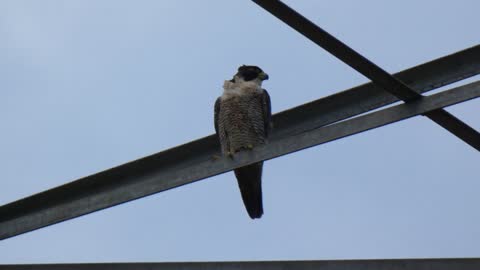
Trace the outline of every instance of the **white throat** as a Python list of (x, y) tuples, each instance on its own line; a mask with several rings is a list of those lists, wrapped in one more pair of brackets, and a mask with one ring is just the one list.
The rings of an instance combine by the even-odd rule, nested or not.
[(225, 81), (223, 86), (224, 90), (224, 94), (241, 94), (243, 93), (260, 91), (262, 90), (261, 84), (262, 86), (262, 80), (258, 79), (258, 78), (250, 81), (246, 81), (241, 78), (235, 75), (234, 82), (227, 80)]

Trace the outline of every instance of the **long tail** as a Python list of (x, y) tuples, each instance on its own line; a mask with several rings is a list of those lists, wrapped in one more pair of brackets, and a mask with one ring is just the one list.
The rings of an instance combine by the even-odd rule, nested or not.
[(263, 162), (259, 162), (243, 167), (235, 169), (234, 171), (237, 179), (244, 204), (249, 215), (253, 219), (262, 217), (263, 211), (261, 183)]

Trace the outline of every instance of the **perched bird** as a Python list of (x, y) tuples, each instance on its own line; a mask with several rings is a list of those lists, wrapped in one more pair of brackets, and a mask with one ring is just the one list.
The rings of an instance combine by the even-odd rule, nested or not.
[[(271, 107), (269, 93), (261, 87), (263, 81), (268, 79), (268, 75), (256, 66), (249, 66), (243, 65), (238, 68), (238, 72), (234, 75), (233, 79), (225, 81), (223, 94), (216, 100), (214, 118), (215, 129), (220, 142), (222, 154), (231, 157), (237, 152), (243, 150), (249, 150), (258, 145), (265, 144), (267, 139), (271, 123)], [(243, 167), (234, 170), (238, 183), (244, 204), (249, 215), (253, 219), (262, 217), (263, 211), (261, 183), (263, 162), (259, 162)]]

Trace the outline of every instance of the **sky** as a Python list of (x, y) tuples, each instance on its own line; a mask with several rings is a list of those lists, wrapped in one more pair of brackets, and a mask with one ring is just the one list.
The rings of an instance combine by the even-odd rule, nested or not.
[[(0, 155), (0, 205), (5, 204), (103, 170), (212, 134), (214, 101), (222, 92), (223, 81), (230, 78), (241, 64), (257, 64), (270, 75), (264, 86), (270, 93), (274, 113), (368, 82), (364, 77), (326, 52), (250, 1), (244, 0), (175, 1), (3, 0), (0, 4), (0, 119), (1, 126)], [(480, 257), (480, 230), (478, 152), (424, 117), (420, 116), (266, 162), (263, 175), (264, 217), (253, 222), (245, 211), (234, 176), (231, 172), (15, 237), (0, 242), (0, 263), (166, 262), (175, 261), (301, 260), (448, 257)], [(396, 72), (480, 43), (478, 32), (480, 2), (472, 0), (452, 1), (346, 1), (299, 1), (287, 0), (287, 4), (389, 72)], [(479, 99), (450, 107), (446, 109), (479, 131)]]

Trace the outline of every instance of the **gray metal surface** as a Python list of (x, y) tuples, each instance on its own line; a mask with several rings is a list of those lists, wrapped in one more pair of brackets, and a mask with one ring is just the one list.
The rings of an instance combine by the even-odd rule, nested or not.
[[(144, 196), (176, 186), (175, 179), (158, 179), (154, 177), (160, 173), (187, 167), (201, 162), (210, 159), (213, 154), (218, 154), (219, 148), (218, 142), (213, 135), (205, 138), (152, 155), (75, 181), (61, 186), (0, 207), (0, 239), (6, 238), (72, 218)], [(397, 99), (372, 84), (368, 83), (300, 106), (275, 115), (273, 119), (274, 123), (274, 129), (272, 135), (272, 142), (277, 139), (296, 134), (324, 125), (328, 124), (393, 103)], [(480, 45), (456, 53), (395, 74), (401, 79), (419, 92), (425, 92), (452, 82), (480, 73)], [(121, 191), (132, 183), (144, 183), (146, 179), (160, 183), (155, 189), (145, 186), (145, 192)], [(179, 171), (179, 178), (186, 173)], [(10, 225), (6, 226), (7, 220)]]
[[(480, 96), (480, 83), (473, 83), (405, 104), (401, 104), (387, 109), (305, 132), (277, 139), (266, 145), (258, 147), (252, 151), (237, 153), (234, 159), (224, 158), (213, 160), (208, 154), (216, 149), (211, 149), (205, 153), (194, 151), (189, 144), (165, 151), (166, 154), (159, 154), (136, 161), (74, 182), (11, 204), (1, 207), (0, 239), (3, 239), (112, 206), (186, 184), (256, 162), (269, 159), (304, 149), (313, 146), (397, 121), (443, 107), (474, 98)], [(197, 155), (204, 159), (190, 160), (185, 158), (184, 162), (172, 164), (168, 157), (180, 154), (174, 151), (182, 153), (189, 157)]]
[[(368, 78), (388, 92), (400, 99), (408, 102), (422, 97), (422, 95), (416, 92), (401, 81), (390, 74), (321, 28), (298, 13), (294, 10), (278, 0), (253, 0), (253, 1), (279, 19), (290, 26), (327, 51)], [(480, 133), (446, 111), (440, 109), (424, 114), (426, 116), (458, 137), (468, 144), (480, 151)]]
[(0, 265), (0, 270), (96, 270), (244, 270), (332, 270), (476, 270), (480, 269), (480, 259), (476, 258), (453, 258), (449, 259), (394, 259), (372, 260), (342, 260), (308, 261), (264, 261), (242, 262), (182, 262), (160, 263), (102, 263), (80, 264), (42, 264), (20, 265)]
[[(348, 118), (392, 103), (399, 100), (372, 83), (368, 83), (363, 85), (319, 99), (285, 111), (274, 115), (274, 132), (271, 137), (281, 137), (299, 133), (314, 128)], [(479, 74), (480, 62), (480, 44), (473, 47), (397, 73), (393, 75), (407, 84), (418, 93), (423, 93), (448, 84)]]

